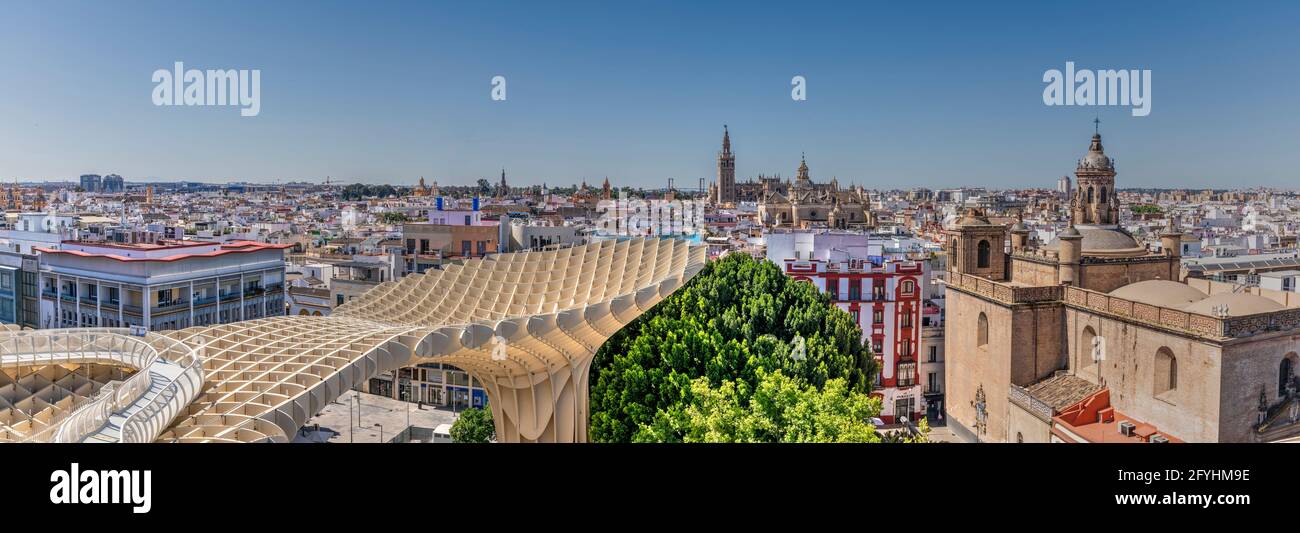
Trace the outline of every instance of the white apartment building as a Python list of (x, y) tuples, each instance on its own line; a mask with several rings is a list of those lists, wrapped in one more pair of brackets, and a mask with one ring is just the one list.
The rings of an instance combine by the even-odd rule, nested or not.
[(166, 330), (234, 322), (284, 314), (284, 249), (290, 246), (247, 241), (224, 243), (185, 241), (161, 241), (150, 244), (128, 244), (63, 241), (58, 249), (40, 248), (40, 328), (145, 326), (152, 330)]

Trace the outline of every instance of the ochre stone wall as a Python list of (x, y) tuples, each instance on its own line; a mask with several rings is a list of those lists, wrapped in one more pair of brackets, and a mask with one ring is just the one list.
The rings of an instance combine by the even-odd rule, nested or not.
[(1012, 275), (1011, 280), (1020, 283), (1038, 286), (1057, 285), (1057, 266), (1053, 264), (1046, 264), (1012, 257)]
[(1149, 262), (1133, 263), (1124, 262), (1083, 264), (1081, 268), (1081, 279), (1078, 286), (1100, 292), (1109, 292), (1115, 289), (1129, 284), (1147, 280), (1160, 279), (1178, 281), (1179, 264), (1177, 258), (1170, 258), (1166, 260)]
[[(1220, 415), (1218, 422), (1220, 440), (1226, 442), (1253, 442), (1259, 439), (1253, 428), (1257, 421), (1260, 392), (1264, 392), (1267, 404), (1273, 405), (1281, 398), (1278, 394), (1279, 370), (1282, 359), (1289, 354), (1295, 357), (1300, 350), (1300, 336), (1281, 334), (1274, 334), (1251, 338), (1248, 342), (1231, 344), (1223, 349), (1222, 360), (1222, 385), (1218, 408)], [(1292, 425), (1289, 429), (1289, 436), (1300, 435), (1300, 425)], [(1270, 439), (1280, 437), (1269, 432)], [(1300, 358), (1294, 358), (1293, 363), (1300, 363)], [(1300, 368), (1295, 373), (1300, 374)]]
[[(1218, 430), (1220, 383), (1220, 347), (1213, 343), (1083, 311), (1068, 309), (1066, 313), (1070, 364), (1074, 375), (1109, 387), (1112, 406), (1126, 415), (1155, 426), (1160, 430), (1188, 442), (1216, 442), (1220, 438)], [(1177, 362), (1177, 389), (1156, 395), (1156, 354), (1162, 348), (1168, 348)], [(1103, 360), (1094, 365), (1091, 355), (1092, 346), (1084, 339), (1087, 326), (1104, 340)]]

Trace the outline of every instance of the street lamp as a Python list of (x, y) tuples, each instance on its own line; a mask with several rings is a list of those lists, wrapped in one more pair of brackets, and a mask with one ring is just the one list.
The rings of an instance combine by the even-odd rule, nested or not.
[(383, 425), (379, 423), (377, 423), (373, 425), (379, 428), (380, 434), (380, 440), (379, 438), (380, 443), (384, 443), (383, 434)]

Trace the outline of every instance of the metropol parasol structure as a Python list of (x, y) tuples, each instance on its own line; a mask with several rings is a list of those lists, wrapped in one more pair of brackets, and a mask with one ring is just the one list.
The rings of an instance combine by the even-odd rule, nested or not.
[(478, 379), (487, 390), (500, 442), (583, 442), (587, 439), (589, 369), (596, 350), (613, 334), (681, 286), (706, 265), (705, 247), (674, 239), (604, 240), (559, 250), (504, 253), (386, 282), (334, 310), (332, 316), (284, 316), (143, 335), (123, 329), (99, 328), (0, 331), (0, 442), (285, 442), (329, 402), (380, 373), (424, 362), (444, 362), (460, 367)]

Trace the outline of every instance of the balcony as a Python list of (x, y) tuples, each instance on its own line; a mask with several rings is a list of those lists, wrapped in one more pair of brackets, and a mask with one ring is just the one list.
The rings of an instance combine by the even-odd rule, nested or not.
[(80, 302), (84, 304), (93, 305), (98, 305), (98, 298), (94, 296), (88, 296), (80, 298)]
[(213, 303), (217, 301), (217, 297), (213, 296), (207, 296), (209, 297), (204, 297), (194, 298), (193, 301), (195, 306), (200, 306), (209, 304)]
[(220, 300), (223, 301), (238, 300), (242, 295), (238, 292), (221, 292), (220, 295)]
[(161, 311), (173, 309), (185, 306), (188, 306), (188, 301), (182, 300), (174, 300), (168, 301), (160, 302), (151, 309), (154, 311)]

